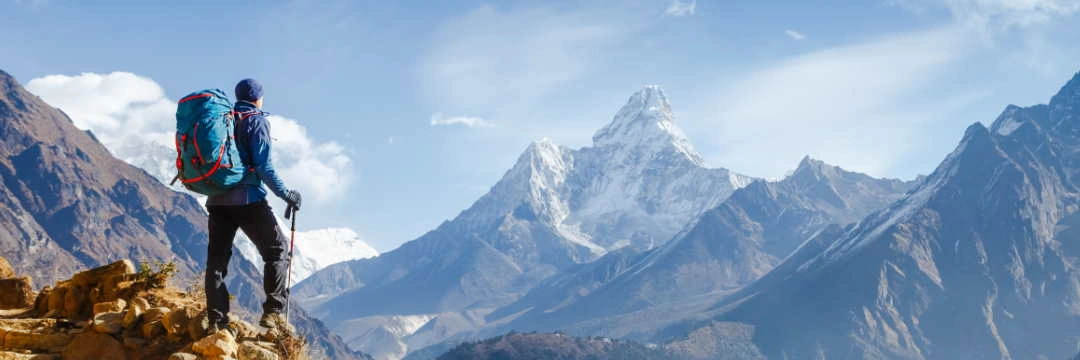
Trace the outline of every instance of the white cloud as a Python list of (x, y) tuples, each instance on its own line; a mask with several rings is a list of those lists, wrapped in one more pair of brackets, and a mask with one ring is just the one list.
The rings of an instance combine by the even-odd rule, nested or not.
[(696, 11), (696, 0), (692, 0), (687, 2), (684, 2), (680, 0), (673, 0), (669, 6), (665, 11), (665, 15), (677, 17), (688, 16), (694, 15)]
[(806, 38), (807, 37), (803, 34), (799, 32), (794, 30), (788, 29), (789, 30), (785, 30), (785, 34), (791, 38), (798, 41), (798, 40), (802, 40)]
[(437, 107), (451, 113), (491, 112), (496, 110), (525, 112), (549, 94), (586, 74), (617, 33), (614, 27), (598, 22), (597, 17), (579, 13), (564, 13), (546, 9), (500, 10), (490, 6), (484, 6), (440, 26), (427, 53), (422, 58), (418, 67), (419, 80)]
[(1069, 15), (1080, 11), (1080, 1), (1072, 0), (947, 0), (943, 1), (925, 0), (891, 0), (890, 3), (917, 12), (923, 12), (929, 8), (943, 6), (949, 10), (957, 21), (968, 25), (993, 28), (991, 30), (1025, 27), (1046, 23), (1058, 17)]
[[(85, 73), (75, 76), (51, 75), (31, 80), (27, 84), (27, 89), (68, 114), (78, 128), (91, 130), (116, 157), (146, 170), (166, 184), (175, 174), (175, 151), (173, 142), (176, 103), (165, 96), (164, 89), (151, 79), (125, 72), (114, 72), (107, 74)], [(316, 202), (333, 200), (346, 192), (353, 176), (351, 162), (344, 148), (335, 142), (319, 142), (309, 137), (304, 127), (294, 120), (278, 116), (270, 116), (272, 131), (274, 139), (272, 157), (286, 184), (297, 188)]]
[(904, 34), (852, 45), (822, 50), (786, 60), (730, 81), (714, 96), (715, 129), (713, 142), (725, 146), (716, 157), (722, 165), (759, 176), (780, 176), (807, 153), (854, 170), (880, 174), (889, 170), (920, 144), (916, 137), (928, 106), (941, 106), (952, 99), (939, 99), (943, 103), (913, 108), (908, 100), (930, 85), (955, 60), (972, 48), (967, 41), (971, 32), (959, 26)]
[(466, 116), (446, 116), (441, 113), (433, 113), (430, 119), (430, 126), (444, 126), (459, 125), (472, 128), (481, 127), (491, 127), (494, 125), (480, 117)]

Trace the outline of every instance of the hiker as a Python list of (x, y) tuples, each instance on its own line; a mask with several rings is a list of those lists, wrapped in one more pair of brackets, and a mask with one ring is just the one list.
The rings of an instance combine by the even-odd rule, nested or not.
[(235, 123), (234, 138), (240, 159), (247, 170), (238, 185), (221, 194), (209, 196), (205, 202), (209, 215), (208, 227), (209, 239), (205, 280), (205, 289), (207, 301), (207, 315), (211, 332), (221, 329), (228, 329), (229, 295), (225, 280), (237, 230), (241, 229), (255, 245), (264, 263), (263, 276), (263, 286), (266, 297), (259, 325), (267, 328), (280, 329), (287, 325), (287, 320), (283, 314), (287, 303), (288, 239), (279, 227), (272, 210), (266, 199), (267, 191), (262, 184), (267, 185), (273, 194), (286, 201), (289, 210), (299, 210), (301, 203), (301, 194), (295, 190), (288, 190), (276, 172), (272, 163), (270, 126), (266, 113), (261, 110), (263, 103), (262, 85), (254, 79), (244, 79), (235, 86)]

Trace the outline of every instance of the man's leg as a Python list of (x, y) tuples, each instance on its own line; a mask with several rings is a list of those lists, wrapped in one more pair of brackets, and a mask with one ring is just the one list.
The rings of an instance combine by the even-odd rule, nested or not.
[(224, 325), (228, 323), (229, 304), (229, 296), (225, 280), (232, 252), (233, 242), (238, 226), (230, 215), (229, 207), (213, 207), (208, 207), (209, 217), (208, 224), (209, 240), (205, 279), (205, 290), (207, 301), (207, 316), (210, 324)]
[(286, 278), (288, 270), (288, 240), (279, 227), (270, 207), (266, 201), (243, 206), (242, 214), (238, 214), (237, 219), (241, 229), (251, 240), (255, 245), (261, 256), (264, 263), (264, 291), (267, 298), (263, 306), (264, 314), (282, 313), (287, 299), (287, 291)]

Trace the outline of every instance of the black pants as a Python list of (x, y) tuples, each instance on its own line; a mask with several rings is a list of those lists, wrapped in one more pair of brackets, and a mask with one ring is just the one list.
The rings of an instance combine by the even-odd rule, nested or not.
[(229, 311), (229, 296), (225, 280), (237, 229), (241, 229), (254, 244), (259, 252), (264, 263), (263, 277), (263, 286), (266, 296), (263, 306), (264, 313), (282, 313), (287, 300), (288, 240), (277, 224), (271, 208), (265, 200), (257, 203), (240, 206), (209, 206), (209, 240), (205, 282), (208, 320), (213, 324), (226, 324)]

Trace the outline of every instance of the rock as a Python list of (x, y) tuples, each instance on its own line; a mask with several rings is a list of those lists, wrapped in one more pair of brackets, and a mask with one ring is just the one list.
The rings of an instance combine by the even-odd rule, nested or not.
[(135, 298), (127, 308), (123, 320), (123, 326), (128, 329), (134, 328), (144, 313), (149, 309), (150, 305), (148, 301), (142, 298)]
[(113, 337), (105, 334), (94, 332), (84, 332), (76, 337), (61, 353), (63, 359), (68, 360), (125, 360), (125, 351), (123, 345)]
[(192, 344), (192, 348), (195, 352), (207, 357), (232, 357), (236, 355), (237, 351), (237, 345), (233, 336), (229, 331), (219, 331), (199, 340)]
[(68, 288), (64, 296), (62, 315), (71, 318), (77, 318), (86, 312), (87, 304), (87, 293), (86, 288), (78, 286)]
[(37, 314), (43, 314), (48, 312), (48, 300), (52, 292), (52, 287), (46, 285), (38, 294), (35, 300), (34, 309)]
[(118, 312), (103, 312), (93, 317), (93, 329), (99, 333), (112, 334), (118, 334), (124, 329), (123, 322), (124, 313)]
[(59, 356), (51, 354), (23, 354), (19, 353), (9, 352), (0, 351), (0, 360), (60, 360)]
[(158, 321), (152, 321), (144, 322), (140, 329), (141, 336), (146, 339), (153, 339), (158, 337), (167, 333), (165, 328), (161, 321), (157, 320)]
[(16, 309), (29, 308), (34, 306), (35, 296), (31, 279), (28, 277), (21, 277), (17, 278), (8, 278), (0, 279), (0, 309)]
[(208, 319), (204, 310), (188, 321), (188, 336), (192, 339), (199, 339), (210, 334), (207, 334), (209, 326)]
[(96, 285), (104, 283), (108, 280), (127, 275), (131, 275), (135, 274), (135, 266), (131, 261), (125, 259), (100, 267), (81, 272), (74, 275), (71, 280), (76, 285), (91, 288)]
[(58, 352), (63, 349), (72, 341), (72, 336), (67, 334), (60, 333), (54, 334), (48, 334), (36, 333), (29, 331), (15, 330), (13, 331), (5, 331), (3, 343), (4, 347), (13, 349), (28, 350), (35, 352)]
[(188, 323), (197, 317), (197, 311), (189, 308), (182, 308), (170, 312), (165, 316), (161, 320), (168, 334), (175, 337), (182, 337), (188, 334)]
[(248, 342), (244, 342), (239, 345), (238, 356), (238, 360), (278, 360), (281, 358), (272, 350), (274, 346), (272, 343), (262, 342), (256, 342), (250, 341)]
[(4, 257), (0, 257), (0, 279), (15, 278), (16, 274), (13, 267), (10, 264)]
[(66, 297), (66, 293), (69, 288), (65, 283), (59, 283), (57, 287), (50, 292), (47, 302), (48, 313), (54, 313), (58, 314), (63, 311), (64, 303)]
[(193, 354), (185, 353), (177, 352), (179, 353), (174, 353), (170, 355), (167, 359), (168, 360), (198, 360), (198, 356)]
[(125, 348), (132, 349), (137, 349), (146, 345), (148, 340), (136, 337), (126, 336), (123, 339), (123, 344)]
[(155, 321), (159, 321), (163, 319), (170, 311), (170, 309), (166, 307), (155, 307), (147, 309), (143, 317), (145, 322)]
[(93, 314), (95, 315), (106, 312), (122, 312), (126, 307), (126, 301), (122, 299), (117, 299), (112, 301), (102, 302), (94, 304), (93, 309)]

